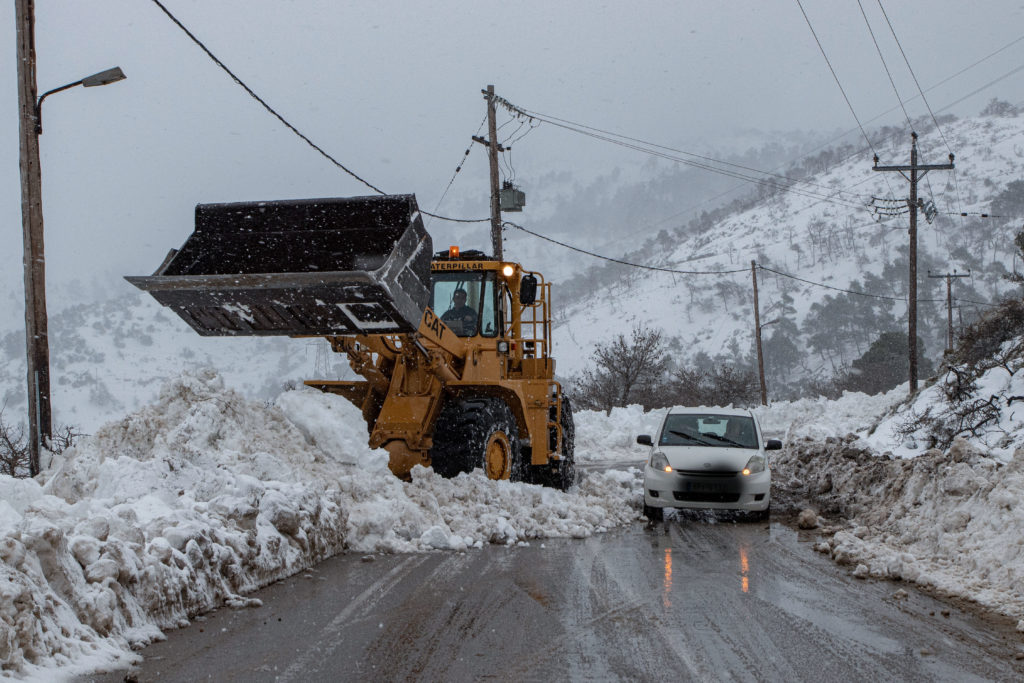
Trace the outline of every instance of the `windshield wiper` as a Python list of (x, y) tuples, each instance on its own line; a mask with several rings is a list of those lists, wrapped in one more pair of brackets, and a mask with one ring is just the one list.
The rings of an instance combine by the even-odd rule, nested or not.
[(713, 446), (714, 444), (705, 440), (698, 436), (688, 432), (679, 431), (672, 429), (667, 430), (673, 434), (690, 440), (694, 442), (699, 443), (704, 445)]
[(707, 435), (715, 439), (726, 443), (733, 446), (741, 448), (749, 448), (749, 446), (740, 443), (729, 438), (712, 433)]

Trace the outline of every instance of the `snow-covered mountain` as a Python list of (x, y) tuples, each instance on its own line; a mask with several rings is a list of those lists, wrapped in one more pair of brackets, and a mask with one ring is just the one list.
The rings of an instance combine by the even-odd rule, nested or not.
[[(586, 270), (588, 258), (538, 240), (553, 268), (544, 274), (555, 283), (557, 322), (554, 350), (561, 376), (574, 373), (586, 366), (594, 344), (641, 323), (664, 330), (678, 364), (702, 353), (749, 360), (752, 347), (752, 295), (750, 263), (841, 289), (860, 289), (887, 299), (849, 295), (765, 271), (759, 273), (761, 315), (765, 326), (766, 367), (776, 389), (784, 377), (826, 376), (859, 356), (882, 330), (904, 329), (906, 285), (906, 215), (879, 224), (867, 206), (871, 197), (905, 197), (908, 184), (894, 173), (873, 173), (869, 156), (834, 147), (817, 153), (786, 174), (807, 180), (786, 191), (749, 196), (683, 225), (664, 224), (616, 241), (559, 233), (558, 238), (588, 249), (601, 242), (606, 254), (669, 269), (736, 272), (726, 275), (681, 275), (615, 266)], [(251, 398), (271, 399), (286, 385), (306, 379), (348, 377), (348, 363), (319, 340), (256, 338), (202, 338), (150, 298), (120, 281), (115, 293), (98, 304), (84, 304), (50, 312), (53, 407), (55, 424), (72, 425), (87, 433), (154, 398), (162, 382), (188, 368), (212, 366), (233, 386)], [(960, 217), (960, 212), (989, 214), (994, 199), (1005, 198), (1007, 184), (1024, 178), (1024, 117), (1004, 114), (943, 122), (942, 133), (956, 154), (956, 173), (934, 172), (921, 185), (922, 198), (934, 201), (940, 213), (931, 224), (920, 221), (919, 271), (921, 275), (919, 321), (927, 352), (933, 359), (941, 353), (945, 331), (944, 281), (926, 278), (927, 271), (972, 270), (973, 277), (954, 283), (964, 321), (974, 315), (978, 305), (1013, 289), (1001, 276), (1014, 267), (1013, 235), (1021, 219)], [(21, 291), (7, 292), (0, 303), (5, 313), (0, 324), (0, 401), (8, 421), (25, 414), (25, 374)], [(906, 163), (910, 136), (891, 130), (874, 136), (883, 164)], [(921, 163), (945, 163), (947, 151), (940, 134), (921, 126)], [(668, 186), (652, 178), (651, 203), (663, 200)], [(636, 187), (636, 177), (628, 176), (621, 187)], [(509, 255), (517, 258), (521, 249), (513, 244)], [(53, 300), (77, 300), (57, 292)]]
[[(50, 316), (51, 391), (54, 425), (70, 425), (80, 432), (91, 433), (101, 425), (155, 399), (163, 382), (187, 369), (214, 367), (231, 385), (251, 399), (272, 399), (287, 386), (312, 377), (336, 377), (348, 367), (344, 358), (334, 356), (326, 342), (317, 339), (201, 337), (153, 299), (125, 284), (120, 294), (102, 303), (72, 306)], [(25, 341), (23, 328), (10, 328), (0, 335), (0, 405), (5, 405), (5, 419), (25, 414)]]
[[(805, 179), (758, 201), (747, 202), (719, 220), (695, 221), (630, 246), (628, 260), (662, 268), (691, 271), (727, 272), (721, 275), (686, 275), (614, 266), (604, 266), (602, 278), (616, 272), (614, 281), (584, 275), (568, 288), (575, 298), (560, 310), (555, 348), (561, 373), (572, 374), (586, 367), (594, 345), (639, 325), (660, 329), (672, 342), (674, 361), (684, 364), (701, 352), (735, 362), (749, 362), (753, 345), (753, 295), (751, 260), (766, 269), (757, 271), (768, 374), (781, 381), (788, 377), (826, 377), (860, 356), (881, 332), (906, 329), (909, 218), (905, 214), (877, 222), (871, 199), (907, 198), (910, 184), (896, 173), (874, 172), (870, 152), (853, 153), (853, 148), (824, 150), (787, 176)], [(1007, 207), (1014, 208), (1013, 181), (1024, 180), (1024, 117), (1004, 110), (1003, 114), (940, 122), (942, 132), (920, 126), (919, 164), (947, 163), (946, 141), (955, 154), (955, 171), (931, 171), (918, 186), (923, 202), (933, 202), (938, 213), (930, 224), (918, 214), (919, 331), (930, 359), (941, 356), (946, 334), (945, 281), (926, 275), (971, 270), (972, 277), (954, 282), (955, 321), (972, 319), (986, 303), (1014, 289), (1002, 276), (1015, 267), (1014, 235), (1020, 228), (1024, 211), (1006, 216)], [(910, 135), (891, 130), (872, 134), (882, 165), (909, 164)], [(976, 214), (993, 213), (993, 204), (1005, 213), (985, 219)], [(861, 296), (836, 290), (857, 290), (874, 296)]]

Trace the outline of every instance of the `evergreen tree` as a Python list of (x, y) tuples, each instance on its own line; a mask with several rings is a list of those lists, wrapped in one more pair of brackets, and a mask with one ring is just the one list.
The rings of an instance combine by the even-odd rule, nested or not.
[[(907, 334), (902, 332), (885, 332), (876, 339), (862, 356), (852, 362), (852, 368), (843, 383), (844, 388), (869, 394), (877, 394), (891, 389), (908, 380), (909, 372)], [(924, 345), (919, 336), (917, 343), (917, 363), (919, 376), (927, 377), (934, 373), (934, 368), (924, 355)]]

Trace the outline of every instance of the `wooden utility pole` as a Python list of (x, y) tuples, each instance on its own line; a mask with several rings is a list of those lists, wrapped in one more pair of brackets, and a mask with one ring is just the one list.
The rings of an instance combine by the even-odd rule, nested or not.
[(762, 405), (767, 405), (767, 397), (766, 382), (764, 368), (759, 304), (756, 261), (752, 260), (751, 265), (753, 284), (753, 295), (754, 309), (756, 350), (760, 385), (760, 396)]
[(953, 349), (953, 324), (952, 307), (951, 284), (953, 278), (971, 277), (970, 271), (964, 274), (959, 274), (955, 269), (953, 273), (939, 274), (933, 275), (930, 271), (927, 276), (934, 279), (941, 278), (946, 278), (947, 299), (946, 297), (947, 309), (947, 329), (948, 327), (946, 354), (952, 353)]
[(51, 417), (48, 332), (45, 292), (45, 269), (39, 148), (36, 67), (34, 43), (34, 0), (16, 0), (17, 44), (17, 65), (20, 127), (20, 165), (24, 254), (23, 259), (24, 273), (29, 433), (30, 475), (35, 476), (39, 472), (41, 448), (48, 446), (51, 436)]
[(497, 140), (497, 133), (494, 85), (488, 85), (484, 92), (487, 103), (488, 129), (489, 140), (482, 141), (474, 137), (477, 141), (483, 142), (488, 146), (490, 167), (490, 194), (492, 251), (495, 258), (499, 260), (503, 260), (502, 232), (499, 190), (499, 162), (498, 155), (499, 151), (503, 151)]
[[(912, 131), (911, 159), (909, 165), (878, 166), (879, 158), (875, 155), (873, 171), (898, 171), (910, 184), (910, 196), (908, 202), (910, 214), (909, 241), (908, 325), (909, 375), (909, 390), (912, 395), (918, 388), (917, 346), (917, 216), (918, 206), (917, 183), (931, 170), (953, 170), (954, 155), (949, 153), (949, 164), (921, 165), (917, 164), (917, 133)], [(909, 177), (903, 172), (910, 172)]]

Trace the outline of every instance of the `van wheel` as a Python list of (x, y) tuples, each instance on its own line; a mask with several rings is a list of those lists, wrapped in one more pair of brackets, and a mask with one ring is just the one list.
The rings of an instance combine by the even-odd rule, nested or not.
[(645, 502), (643, 506), (643, 515), (646, 517), (652, 522), (662, 521), (664, 518), (664, 508), (648, 506)]

